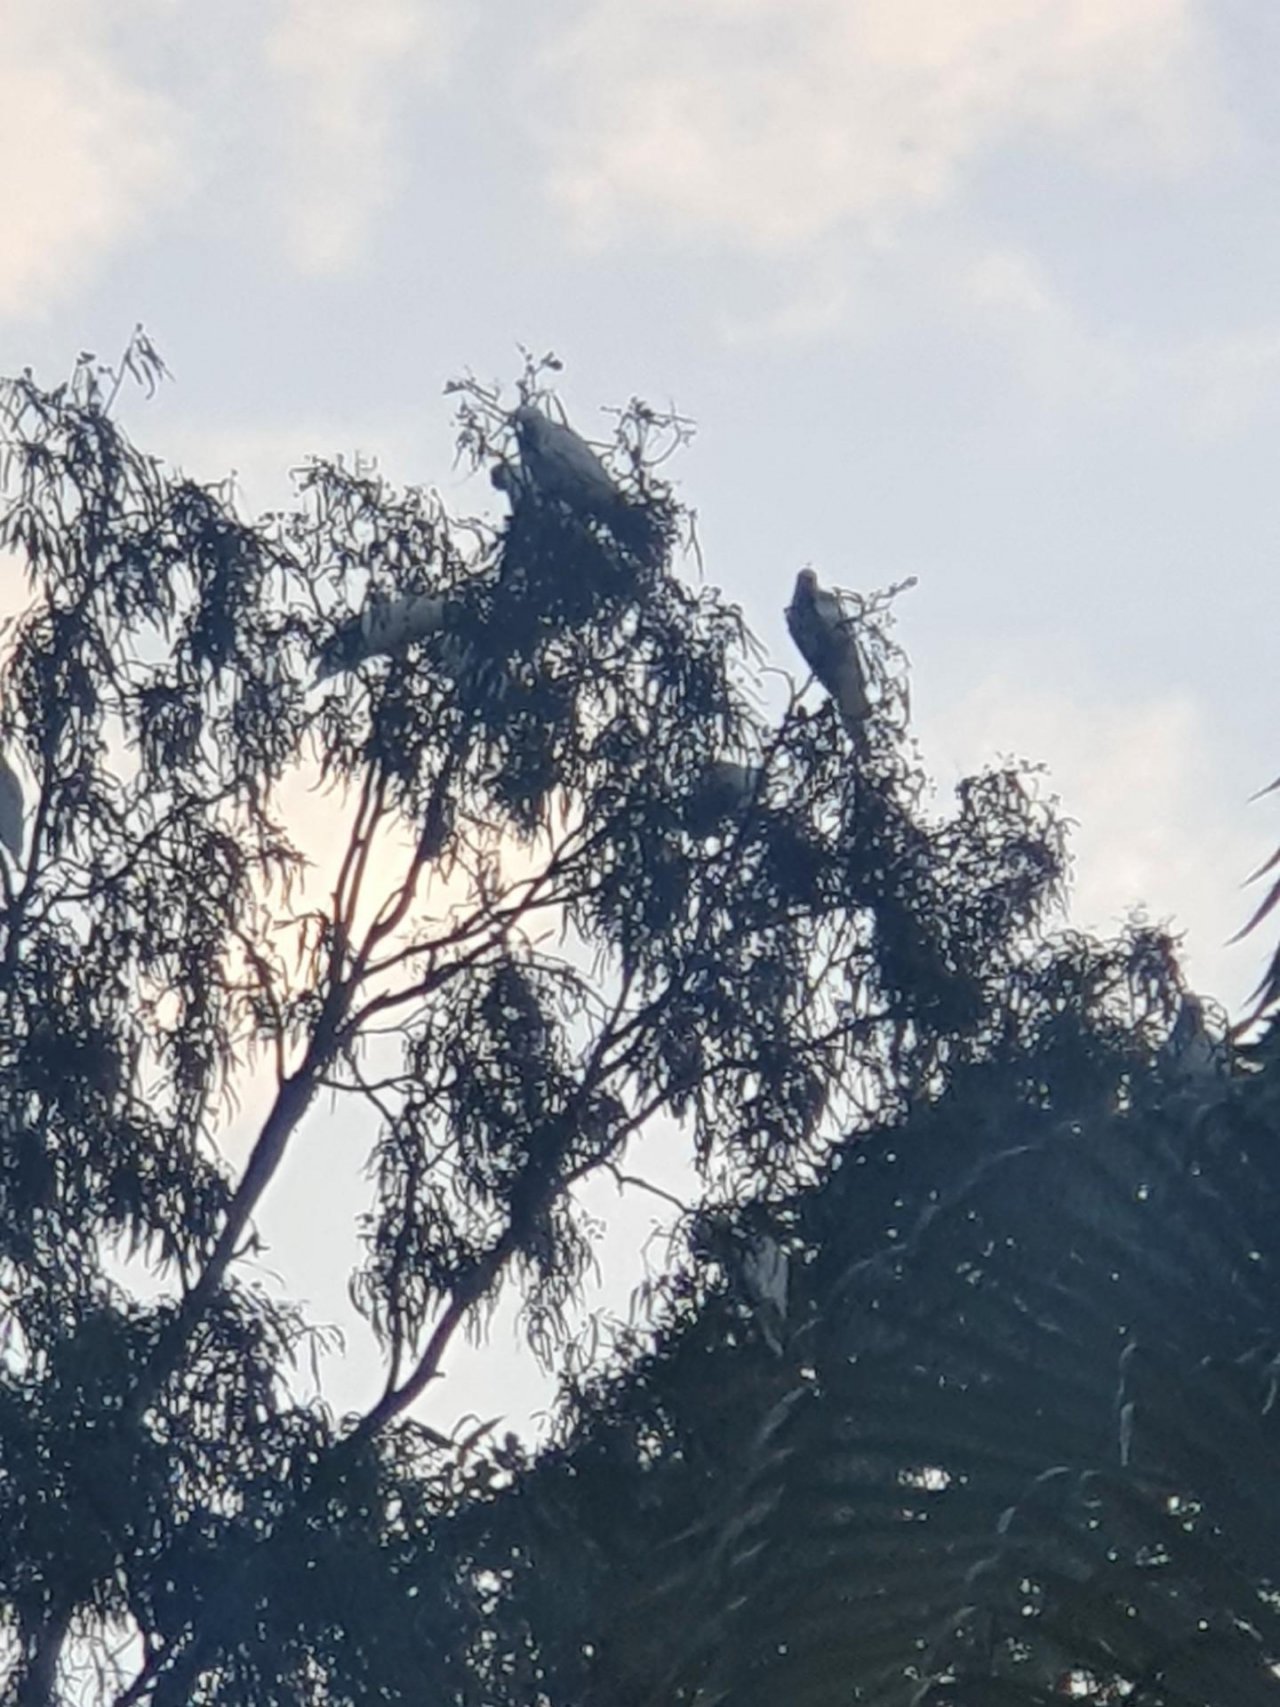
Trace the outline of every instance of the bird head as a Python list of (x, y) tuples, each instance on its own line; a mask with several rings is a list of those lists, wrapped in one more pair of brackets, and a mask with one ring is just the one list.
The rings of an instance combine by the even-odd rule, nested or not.
[(545, 418), (541, 412), (530, 404), (522, 404), (511, 414), (511, 421), (516, 433), (517, 438), (521, 443), (532, 442), (536, 443), (543, 430)]

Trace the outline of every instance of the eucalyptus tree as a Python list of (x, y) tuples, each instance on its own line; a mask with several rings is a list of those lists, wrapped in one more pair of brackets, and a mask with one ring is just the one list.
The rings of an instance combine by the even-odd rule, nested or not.
[[(529, 1340), (552, 1359), (591, 1253), (577, 1186), (636, 1157), (659, 1115), (678, 1123), (705, 1185), (708, 1225), (741, 1201), (777, 1202), (829, 1167), (836, 1138), (861, 1122), (903, 1120), (988, 1063), (1031, 938), (1060, 891), (1062, 830), (1029, 776), (1011, 767), (966, 782), (952, 814), (932, 812), (907, 737), (906, 681), (885, 595), (845, 600), (868, 706), (853, 744), (833, 703), (799, 689), (767, 709), (758, 655), (736, 608), (693, 570), (687, 518), (661, 473), (686, 427), (634, 402), (599, 455), (557, 418), (547, 364), (528, 363), (509, 398), (471, 379), (454, 385), (462, 455), (493, 472), (502, 514), (454, 517), (434, 493), (324, 460), (307, 465), (290, 509), (246, 520), (229, 490), (188, 479), (129, 442), (88, 362), (52, 391), (25, 374), (0, 388), (5, 504), (0, 531), (22, 599), (0, 673), (0, 750), (19, 794), (0, 879), (0, 1600), (9, 1701), (251, 1702), (487, 1699), (497, 1675), (542, 1689), (552, 1632), (503, 1637), (504, 1584), (469, 1528), (527, 1468), (521, 1448), (450, 1440), (423, 1407), (457, 1333), (509, 1282), (520, 1289)], [(340, 1109), (373, 1177), (352, 1294), (383, 1352), (381, 1389), (345, 1418), (297, 1397), (284, 1377), (313, 1326), (253, 1281), (253, 1219), (325, 1103)], [(268, 1092), (244, 1167), (230, 1169), (219, 1142), (247, 1074)], [(297, 807), (309, 785), (328, 790), (323, 839), (310, 843)], [(149, 377), (155, 358), (141, 340), (129, 362)]]

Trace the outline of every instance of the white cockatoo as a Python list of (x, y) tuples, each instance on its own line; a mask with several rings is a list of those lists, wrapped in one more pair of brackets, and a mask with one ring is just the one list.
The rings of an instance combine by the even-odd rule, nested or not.
[(845, 613), (837, 593), (819, 586), (814, 570), (806, 568), (798, 574), (793, 598), (785, 614), (791, 637), (814, 675), (831, 696), (848, 731), (855, 736), (870, 713), (863, 668), (851, 618)]
[(419, 592), (388, 599), (372, 599), (360, 613), (343, 622), (321, 649), (316, 675), (317, 682), (349, 669), (374, 656), (398, 653), (410, 644), (439, 632), (445, 623), (446, 600)]
[(0, 842), (16, 862), (21, 859), (24, 837), (24, 805), (23, 792), (19, 778), (7, 761), (0, 754)]
[(789, 1257), (772, 1233), (756, 1232), (749, 1236), (742, 1248), (740, 1266), (742, 1286), (764, 1339), (776, 1356), (783, 1354), (788, 1307), (789, 1285)]
[[(518, 406), (512, 417), (524, 471), (541, 496), (562, 501), (572, 509), (607, 521), (627, 512), (628, 505), (600, 458), (573, 429), (552, 419), (530, 404)], [(494, 482), (511, 491), (511, 476), (505, 471)]]
[(1225, 1047), (1211, 1036), (1207, 1026), (1203, 1003), (1195, 993), (1187, 992), (1182, 995), (1173, 1027), (1159, 1051), (1159, 1060), (1165, 1069), (1183, 1080), (1217, 1078), (1227, 1070), (1229, 1063)]
[(758, 797), (764, 774), (761, 766), (727, 759), (717, 759), (708, 763), (699, 775), (689, 799), (688, 816), (689, 825), (698, 835), (710, 835), (722, 821), (744, 814)]

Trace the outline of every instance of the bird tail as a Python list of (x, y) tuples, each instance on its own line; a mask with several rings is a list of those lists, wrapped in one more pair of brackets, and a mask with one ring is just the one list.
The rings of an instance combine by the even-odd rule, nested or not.
[(849, 734), (859, 736), (872, 708), (867, 693), (864, 672), (854, 645), (841, 665), (834, 696), (842, 720)]

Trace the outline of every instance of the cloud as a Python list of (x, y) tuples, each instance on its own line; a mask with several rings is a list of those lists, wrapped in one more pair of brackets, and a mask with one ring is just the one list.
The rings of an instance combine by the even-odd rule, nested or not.
[(13, 316), (41, 312), (59, 304), (85, 282), (104, 258), (185, 185), (184, 126), (176, 106), (127, 77), (98, 35), (101, 15), (92, 5), (70, 0), (52, 7), (44, 0), (11, 0), (4, 8), (4, 50), (0, 60), (0, 156), (7, 164), (0, 192), (0, 314)]
[(1030, 253), (1014, 249), (989, 250), (959, 270), (963, 295), (982, 326), (1009, 349), (1026, 383), (1053, 402), (1080, 399), (1104, 407), (1131, 396), (1139, 379), (1140, 363), (1135, 353), (1116, 338), (1092, 331)]
[(1141, 403), (1197, 439), (1220, 440), (1245, 431), (1264, 413), (1274, 409), (1280, 366), (1280, 322), (1273, 321), (1154, 346), (1090, 324), (1035, 257), (1025, 250), (1010, 247), (990, 250), (966, 261), (958, 255), (951, 270), (961, 302), (988, 336), (1005, 348), (1026, 385), (1053, 403), (1082, 402), (1099, 411)]
[(1280, 366), (1280, 324), (1273, 323), (1228, 333), (1211, 335), (1188, 343), (1164, 356), (1159, 365), (1162, 374), (1180, 395), (1187, 420), (1198, 437), (1216, 439), (1228, 437), (1251, 425), (1260, 413), (1274, 409)]
[(412, 441), (406, 423), (311, 413), (286, 421), (264, 417), (251, 422), (242, 418), (219, 422), (179, 415), (167, 424), (165, 436), (166, 460), (198, 480), (218, 483), (232, 477), (240, 509), (246, 516), (289, 507), (296, 499), (295, 470), (303, 469), (311, 457), (340, 458), (349, 466), (377, 467), (397, 475), (407, 460)]
[(781, 301), (758, 310), (724, 306), (718, 316), (718, 332), (723, 343), (730, 348), (747, 348), (761, 344), (814, 345), (833, 337), (848, 337), (858, 321), (858, 287), (863, 281), (850, 278), (850, 266), (832, 256), (817, 257), (798, 287), (784, 292)]
[(1190, 978), (1205, 992), (1234, 1003), (1243, 1000), (1259, 975), (1260, 950), (1223, 946), (1246, 916), (1239, 885), (1257, 860), (1257, 827), (1225, 783), (1204, 713), (1191, 697), (1177, 693), (1132, 702), (1076, 696), (991, 676), (923, 732), (923, 744), (945, 784), (1016, 749), (1017, 754), (1048, 766), (1047, 786), (1074, 824), (1071, 841), (1074, 864), (1070, 909), (1072, 922), (1105, 935), (1135, 906), (1187, 933), (1186, 956)]
[(289, 110), (285, 205), (287, 232), (296, 261), (307, 270), (322, 273), (343, 269), (357, 257), (372, 222), (396, 196), (401, 180), (394, 141), (403, 151), (402, 112), (414, 90), (439, 86), (450, 69), (461, 33), (461, 15), (451, 0), (317, 0), (281, 0), (279, 20), (265, 42), (266, 59), (284, 87)]
[(288, 415), (259, 407), (255, 415), (216, 416), (208, 411), (193, 416), (175, 389), (163, 398), (167, 409), (160, 426), (151, 423), (144, 404), (129, 416), (129, 428), (137, 443), (150, 444), (162, 435), (166, 460), (198, 480), (218, 483), (233, 475), (240, 508), (248, 516), (291, 506), (297, 494), (293, 471), (303, 468), (311, 458), (341, 459), (348, 468), (362, 467), (400, 485), (428, 485), (443, 493), (452, 507), (464, 513), (498, 511), (502, 503), (485, 476), (454, 465), (456, 427), (443, 409), (427, 410), (420, 404), (347, 409), (344, 413), (307, 408)]
[(947, 201), (987, 152), (1035, 134), (1055, 137), (1100, 168), (1132, 172), (1174, 172), (1205, 156), (1221, 139), (1225, 123), (1213, 98), (1213, 55), (1192, 0), (960, 0), (948, 7), (931, 0), (762, 0), (598, 0), (548, 57), (544, 69), (554, 84), (556, 118), (546, 121), (553, 154), (552, 189), (585, 240), (602, 244), (638, 226), (765, 251), (784, 249), (853, 225), (872, 245), (890, 242), (903, 216)]

